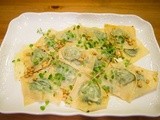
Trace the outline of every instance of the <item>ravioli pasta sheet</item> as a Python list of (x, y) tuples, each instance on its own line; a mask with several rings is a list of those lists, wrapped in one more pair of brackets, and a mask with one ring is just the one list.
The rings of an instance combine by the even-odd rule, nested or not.
[(74, 25), (62, 31), (58, 31), (51, 29), (44, 33), (40, 28), (37, 32), (43, 36), (35, 43), (28, 45), (15, 55), (13, 62), (15, 71), (15, 78), (21, 82), (24, 99), (24, 105), (28, 105), (37, 102), (43, 102), (48, 101), (58, 105), (62, 100), (71, 107), (87, 112), (94, 111), (107, 108), (108, 103), (110, 96), (117, 96), (118, 98), (130, 103), (135, 99), (144, 95), (156, 89), (158, 82), (158, 78), (157, 76), (158, 72), (145, 69), (133, 64), (149, 53), (148, 49), (137, 39), (134, 26), (120, 26), (107, 24), (102, 28), (97, 28), (95, 27), (91, 28), (80, 25)]

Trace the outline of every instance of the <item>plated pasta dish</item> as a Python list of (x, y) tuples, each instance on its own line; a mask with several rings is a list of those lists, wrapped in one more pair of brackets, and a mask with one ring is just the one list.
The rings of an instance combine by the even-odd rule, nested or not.
[(125, 26), (105, 24), (103, 28), (91, 27), (86, 27), (80, 24), (78, 25), (74, 25), (61, 31), (57, 31), (54, 29), (50, 29), (45, 32), (39, 28), (37, 32), (43, 36), (35, 42), (25, 46), (15, 56), (13, 61), (15, 74), (15, 78), (21, 82), (22, 90), (24, 101), (24, 105), (28, 105), (37, 102), (56, 103), (58, 106), (62, 100), (69, 106), (86, 112), (96, 111), (102, 109), (106, 109), (111, 96), (115, 96), (129, 103), (135, 99), (144, 95), (156, 89), (158, 84), (158, 72), (143, 68), (134, 64), (134, 63), (150, 53), (148, 49), (138, 40), (134, 26)]

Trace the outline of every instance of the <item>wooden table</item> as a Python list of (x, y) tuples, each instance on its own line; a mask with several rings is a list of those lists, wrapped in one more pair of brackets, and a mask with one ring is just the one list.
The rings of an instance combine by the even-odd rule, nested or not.
[[(76, 0), (45, 0), (44, 2), (40, 2), (43, 0), (0, 0), (0, 43), (2, 42), (8, 26), (9, 22), (14, 18), (25, 12), (45, 12), (49, 11), (58, 12), (85, 12), (106, 13), (110, 13), (129, 14), (133, 14), (137, 15), (151, 23), (154, 29), (157, 40), (160, 46), (160, 1), (156, 0)], [(58, 119), (61, 120), (67, 120), (72, 119), (85, 120), (90, 119), (92, 118), (81, 116), (77, 116), (63, 117), (51, 115), (43, 115), (41, 116), (21, 114), (0, 114), (0, 120), (6, 120), (10, 119), (15, 120), (27, 120), (31, 119), (36, 120), (45, 120), (43, 119), (51, 120), (55, 119), (54, 120)], [(116, 120), (120, 119), (127, 120), (132, 120), (136, 119), (139, 120), (152, 120), (150, 119), (160, 120), (160, 117), (153, 118), (136, 116), (137, 117), (124, 117), (126, 118), (118, 117), (103, 117), (93, 118), (91, 119), (98, 120)]]

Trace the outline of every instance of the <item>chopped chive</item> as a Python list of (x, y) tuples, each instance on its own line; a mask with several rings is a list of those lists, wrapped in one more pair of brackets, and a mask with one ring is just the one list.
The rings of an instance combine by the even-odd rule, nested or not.
[(82, 34), (82, 37), (86, 37), (86, 35), (84, 34)]
[(88, 110), (85, 112), (89, 113), (91, 111)]
[(75, 27), (73, 27), (73, 30), (75, 30)]
[(53, 93), (54, 98), (56, 95), (56, 93)]
[(102, 88), (107, 92), (111, 91), (110, 90), (110, 87), (108, 86), (103, 85)]
[(12, 60), (12, 63), (16, 62), (14, 61), (16, 60)]
[(45, 35), (44, 34), (41, 28), (39, 28), (38, 30), (37, 28), (37, 33), (41, 34)]
[(50, 80), (51, 80), (53, 76), (52, 75), (51, 73), (48, 78)]
[(128, 60), (124, 60), (124, 64), (126, 68), (127, 67), (132, 63)]
[(114, 79), (114, 75), (111, 75), (111, 79)]
[(43, 112), (45, 110), (46, 106), (40, 106), (40, 108)]
[(53, 56), (55, 55), (55, 52), (50, 52), (50, 55)]
[(78, 76), (81, 77), (81, 73), (78, 73)]
[(107, 78), (107, 74), (105, 74), (104, 77), (105, 80), (109, 79)]
[(49, 101), (45, 101), (45, 105), (40, 106), (40, 108), (43, 112), (44, 111), (49, 103)]
[(70, 90), (74, 89), (73, 88), (73, 85), (69, 85)]
[(18, 63), (20, 60), (20, 58), (18, 58), (17, 61)]
[(51, 31), (50, 28), (47, 32), (48, 33), (52, 32)]
[(83, 42), (80, 40), (79, 39), (78, 44), (81, 44)]
[(39, 72), (39, 76), (42, 80), (44, 78), (44, 74), (40, 73)]
[(80, 27), (80, 25), (77, 25), (77, 29), (81, 28)]
[(45, 101), (45, 102), (46, 107), (49, 103), (49, 101)]
[(30, 44), (29, 47), (32, 48), (33, 46), (33, 44)]
[(35, 60), (34, 65), (38, 65), (39, 63), (40, 62), (36, 61)]

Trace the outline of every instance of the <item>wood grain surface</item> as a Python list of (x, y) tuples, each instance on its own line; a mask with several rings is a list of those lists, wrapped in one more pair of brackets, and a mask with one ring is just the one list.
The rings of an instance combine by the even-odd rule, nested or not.
[[(22, 13), (27, 12), (80, 12), (84, 12), (105, 13), (110, 13), (129, 14), (134, 14), (139, 16), (152, 24), (158, 44), (160, 45), (160, 0), (76, 0), (44, 0), (46, 1), (38, 0), (0, 0), (0, 43), (2, 43), (4, 37), (9, 23), (12, 19), (18, 16)], [(66, 117), (62, 116), (46, 115), (37, 115), (15, 114), (4, 114), (0, 113), (0, 120), (31, 120), (57, 120), (55, 119), (62, 120), (71, 120), (75, 119), (80, 120), (90, 120), (88, 119), (97, 120), (117, 120), (121, 119), (126, 120), (149, 120), (153, 119), (156, 120), (160, 120), (160, 117), (154, 117), (156, 118), (138, 116), (132, 117), (97, 117), (93, 118), (82, 116), (70, 116)]]

